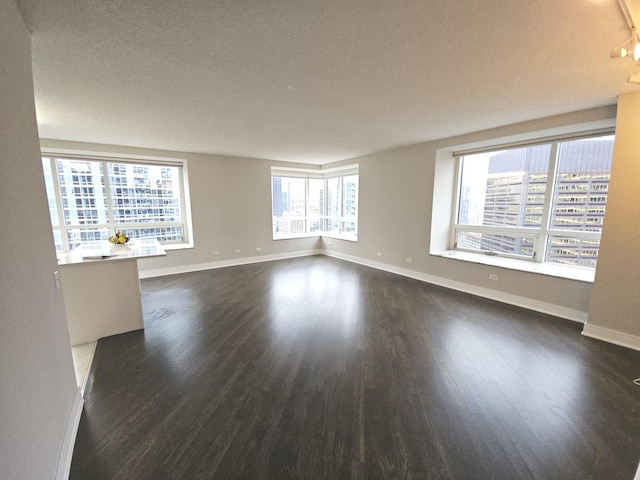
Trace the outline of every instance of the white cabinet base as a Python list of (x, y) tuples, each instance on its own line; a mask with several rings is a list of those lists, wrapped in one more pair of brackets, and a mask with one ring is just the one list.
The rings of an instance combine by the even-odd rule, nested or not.
[(107, 260), (60, 266), (61, 279), (70, 336), (72, 346), (94, 342), (103, 337), (138, 330), (144, 328), (137, 263), (135, 258), (112, 261)]

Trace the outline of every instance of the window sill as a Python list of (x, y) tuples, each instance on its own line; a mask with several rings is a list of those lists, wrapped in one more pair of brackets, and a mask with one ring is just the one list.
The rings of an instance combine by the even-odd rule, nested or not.
[(194, 248), (194, 244), (192, 243), (176, 243), (174, 244), (161, 244), (165, 251), (174, 250), (189, 249)]
[(275, 237), (275, 236), (271, 238), (275, 241), (286, 240), (300, 239), (311, 238), (318, 238), (319, 236), (318, 234), (312, 233), (310, 234), (301, 234), (283, 235)]
[(357, 235), (333, 235), (329, 233), (325, 233), (319, 236), (322, 238), (327, 238), (341, 240), (357, 243), (358, 241)]
[(353, 242), (357, 243), (358, 239), (357, 236), (350, 235), (350, 236), (344, 235), (346, 236), (333, 235), (326, 233), (321, 234), (315, 233), (309, 234), (303, 234), (288, 236), (273, 237), (273, 241), (286, 240), (296, 239), (313, 238), (328, 238), (347, 241)]
[(552, 264), (546, 264), (507, 258), (450, 250), (430, 253), (435, 256), (479, 264), (493, 266), (513, 270), (550, 276), (589, 283), (593, 283), (595, 275), (595, 270), (579, 267), (575, 267)]

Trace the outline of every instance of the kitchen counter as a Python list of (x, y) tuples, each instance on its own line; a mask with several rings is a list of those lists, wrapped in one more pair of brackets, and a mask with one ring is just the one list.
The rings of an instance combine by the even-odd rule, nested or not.
[(73, 346), (94, 342), (103, 337), (144, 329), (137, 259), (162, 256), (167, 254), (156, 239), (135, 239), (122, 246), (111, 245), (107, 241), (84, 244), (59, 258), (60, 276), (65, 303), (71, 344)]

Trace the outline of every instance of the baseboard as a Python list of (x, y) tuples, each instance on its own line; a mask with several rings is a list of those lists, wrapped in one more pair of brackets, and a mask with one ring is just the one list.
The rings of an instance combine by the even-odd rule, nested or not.
[(284, 253), (282, 254), (262, 255), (212, 262), (157, 269), (143, 270), (139, 271), (139, 278), (143, 279), (177, 274), (194, 272), (227, 267), (256, 263), (308, 256), (322, 254), (323, 250), (317, 249), (312, 250), (308, 250)]
[(588, 313), (564, 307), (502, 292), (419, 272), (333, 251), (315, 249), (309, 250), (270, 255), (264, 255), (234, 259), (158, 269), (142, 270), (138, 273), (141, 279), (220, 268), (256, 263), (321, 254), (411, 278), (463, 292), (532, 310), (582, 323), (586, 322)]
[(477, 286), (415, 271), (349, 255), (331, 251), (322, 251), (324, 255), (344, 260), (411, 278), (489, 299), (543, 313), (585, 324), (588, 313), (552, 304)]
[(70, 414), (68, 419), (57, 469), (56, 480), (68, 480), (69, 476), (76, 437), (80, 421), (84, 403), (80, 390), (77, 388)]
[(416, 271), (337, 252), (320, 249), (314, 249), (281, 254), (265, 255), (167, 268), (144, 270), (139, 272), (140, 278), (148, 278), (248, 264), (279, 260), (320, 254), (385, 271), (470, 294), (512, 305), (574, 321), (585, 324), (582, 335), (640, 351), (640, 337), (593, 325), (587, 323), (587, 312), (571, 309), (557, 305), (539, 301), (525, 297), (514, 295)]
[(582, 335), (599, 340), (639, 351), (640, 351), (640, 337), (622, 332), (610, 329), (587, 323), (586, 323), (582, 331)]

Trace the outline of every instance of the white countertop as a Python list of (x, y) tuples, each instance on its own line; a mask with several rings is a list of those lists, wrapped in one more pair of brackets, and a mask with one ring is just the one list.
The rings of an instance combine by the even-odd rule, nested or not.
[(113, 245), (107, 241), (91, 242), (83, 244), (66, 254), (61, 255), (58, 259), (58, 265), (73, 265), (99, 262), (123, 260), (134, 260), (140, 258), (156, 257), (166, 255), (166, 252), (156, 239), (133, 239), (124, 245)]

